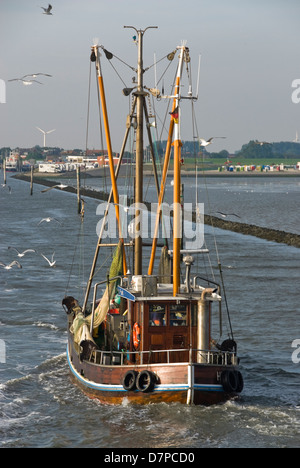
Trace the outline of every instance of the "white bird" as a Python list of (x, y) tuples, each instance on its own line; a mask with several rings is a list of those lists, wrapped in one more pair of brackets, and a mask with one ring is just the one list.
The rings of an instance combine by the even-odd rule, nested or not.
[(58, 188), (62, 190), (68, 187), (67, 185), (59, 184), (60, 185), (55, 185), (49, 188), (42, 190), (41, 193), (45, 193), (55, 188)]
[(51, 11), (52, 9), (52, 5), (50, 4), (48, 4), (48, 8), (41, 7), (44, 11), (43, 15), (44, 14), (49, 15), (52, 15)]
[(51, 221), (55, 221), (59, 224), (61, 225), (61, 224), (56, 218), (48, 217), (47, 218), (43, 218), (38, 224), (39, 225), (44, 222), (50, 223)]
[(43, 85), (43, 83), (42, 83), (37, 80), (26, 80), (22, 78), (18, 78), (14, 79), (8, 80), (10, 82), (15, 81), (19, 81), (23, 83), (23, 85), (28, 86), (34, 84), (32, 83), (37, 83)]
[(41, 254), (41, 255), (48, 263), (50, 267), (54, 267), (56, 263), (56, 261), (54, 261), (54, 259), (55, 251), (52, 255), (51, 262), (45, 255)]
[(227, 137), (213, 137), (209, 138), (208, 140), (206, 140), (202, 138), (199, 139), (200, 145), (201, 146), (205, 146), (203, 147), (207, 146), (213, 142), (211, 141), (215, 138), (221, 138), (223, 139)]
[(27, 253), (32, 252), (36, 253), (36, 250), (32, 249), (28, 249), (22, 252), (19, 252), (16, 248), (12, 247), (8, 247), (8, 249), (15, 250), (17, 252), (17, 256), (20, 258), (24, 257), (26, 254)]
[(128, 212), (130, 208), (130, 207), (115, 203), (112, 204), (115, 206), (116, 206), (116, 205), (120, 207), (126, 212)]
[(14, 261), (9, 264), (10, 265), (5, 265), (4, 263), (0, 262), (0, 266), (7, 270), (13, 269), (11, 268), (15, 265), (20, 269), (22, 269), (22, 267), (19, 262), (15, 261)]
[(35, 73), (33, 74), (29, 74), (25, 75), (20, 79), (26, 79), (24, 78), (30, 77), (35, 78), (40, 75), (50, 77), (52, 77), (52, 75), (43, 73)]
[(219, 214), (220, 215), (224, 218), (228, 217), (229, 216), (234, 216), (238, 218), (239, 218), (241, 217), (234, 213), (227, 213), (219, 212), (215, 212), (215, 214)]

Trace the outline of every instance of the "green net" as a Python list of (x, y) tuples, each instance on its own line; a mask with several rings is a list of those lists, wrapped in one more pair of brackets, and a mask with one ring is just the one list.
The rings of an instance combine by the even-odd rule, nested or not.
[[(116, 294), (116, 289), (121, 280), (119, 278), (109, 282), (99, 303), (94, 312), (93, 329), (98, 328), (105, 319), (110, 307), (110, 302)], [(71, 327), (71, 331), (74, 335), (74, 340), (78, 345), (81, 343), (83, 334), (87, 340), (87, 336), (92, 341), (94, 340), (88, 331), (91, 328), (92, 314), (86, 317), (84, 317), (82, 313), (76, 314), (76, 316)], [(109, 279), (122, 275), (123, 267), (123, 243), (120, 241), (114, 253), (109, 273)]]

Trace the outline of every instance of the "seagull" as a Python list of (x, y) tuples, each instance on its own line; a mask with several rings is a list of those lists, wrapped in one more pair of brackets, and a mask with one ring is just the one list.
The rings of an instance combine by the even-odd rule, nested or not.
[(50, 267), (54, 267), (56, 263), (56, 261), (54, 261), (54, 259), (55, 251), (52, 255), (51, 262), (45, 255), (41, 254), (41, 255), (49, 264)]
[(39, 75), (50, 77), (52, 77), (52, 75), (43, 73), (36, 73), (32, 74), (29, 74), (25, 75), (20, 79), (24, 79), (28, 77), (36, 78)]
[(39, 225), (44, 222), (47, 222), (48, 223), (52, 221), (56, 221), (57, 223), (61, 225), (61, 224), (56, 218), (48, 217), (47, 218), (43, 218), (38, 224)]
[(42, 190), (41, 193), (45, 193), (55, 188), (58, 188), (62, 190), (68, 187), (67, 185), (59, 184), (60, 185), (55, 185), (49, 188)]
[(44, 84), (37, 80), (26, 80), (22, 78), (18, 78), (14, 79), (8, 80), (9, 82), (16, 81), (20, 81), (24, 84), (22, 85), (29, 86), (33, 84), (33, 83), (37, 83), (42, 85)]
[(225, 137), (213, 137), (209, 138), (206, 142), (206, 140), (202, 138), (199, 139), (200, 145), (201, 146), (205, 146), (203, 147), (207, 146), (213, 142), (211, 141), (215, 138), (227, 138)]
[(115, 203), (113, 203), (114, 206), (118, 206), (122, 208), (125, 212), (128, 212), (130, 208), (130, 207)]
[(3, 264), (5, 263), (0, 262), (0, 266), (7, 270), (13, 269), (11, 268), (15, 265), (20, 269), (22, 269), (22, 267), (19, 262), (15, 261), (14, 261), (8, 265)]
[(16, 248), (12, 247), (8, 247), (8, 249), (14, 250), (16, 251), (18, 255), (16, 255), (20, 258), (24, 257), (28, 252), (32, 252), (36, 253), (36, 250), (32, 249), (28, 249), (22, 252), (19, 252)]
[(229, 216), (234, 216), (240, 219), (240, 216), (236, 215), (238, 214), (233, 213), (229, 213), (215, 212), (215, 214), (219, 214), (220, 215), (224, 218), (228, 217)]
[(44, 11), (43, 15), (44, 14), (49, 15), (52, 15), (51, 11), (52, 9), (52, 5), (50, 4), (48, 4), (48, 8), (41, 7)]

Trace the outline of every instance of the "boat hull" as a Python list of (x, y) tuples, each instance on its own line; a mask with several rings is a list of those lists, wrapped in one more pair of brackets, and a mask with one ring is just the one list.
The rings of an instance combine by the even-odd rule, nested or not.
[[(238, 367), (232, 366), (206, 365), (186, 362), (143, 365), (101, 365), (85, 360), (81, 361), (73, 346), (71, 340), (67, 349), (67, 357), (72, 381), (88, 396), (106, 404), (120, 404), (127, 402), (138, 404), (161, 403), (175, 403), (202, 405), (212, 405), (224, 402), (239, 396), (236, 391), (226, 391), (221, 382), (221, 372), (238, 372)], [(128, 390), (123, 385), (124, 378), (129, 371), (134, 371), (138, 374), (145, 371), (149, 372), (157, 377), (157, 381), (150, 391)]]

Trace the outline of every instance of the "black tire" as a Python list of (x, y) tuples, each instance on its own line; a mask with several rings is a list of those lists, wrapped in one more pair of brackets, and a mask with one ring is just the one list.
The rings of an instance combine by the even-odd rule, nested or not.
[(225, 392), (228, 393), (236, 393), (237, 391), (238, 385), (238, 381), (237, 372), (231, 371), (227, 370), (229, 371), (223, 371), (221, 375), (221, 383)]
[(147, 392), (151, 392), (154, 388), (156, 382), (156, 378), (155, 374), (149, 371), (145, 370), (140, 373), (137, 378), (136, 383), (137, 389), (145, 393)]
[(236, 371), (237, 380), (238, 384), (237, 382), (237, 387), (236, 391), (237, 393), (241, 393), (243, 390), (244, 386), (244, 382), (243, 377), (240, 371)]
[(136, 386), (137, 378), (138, 373), (136, 371), (132, 370), (126, 372), (122, 382), (123, 388), (127, 391), (132, 391), (136, 390)]

